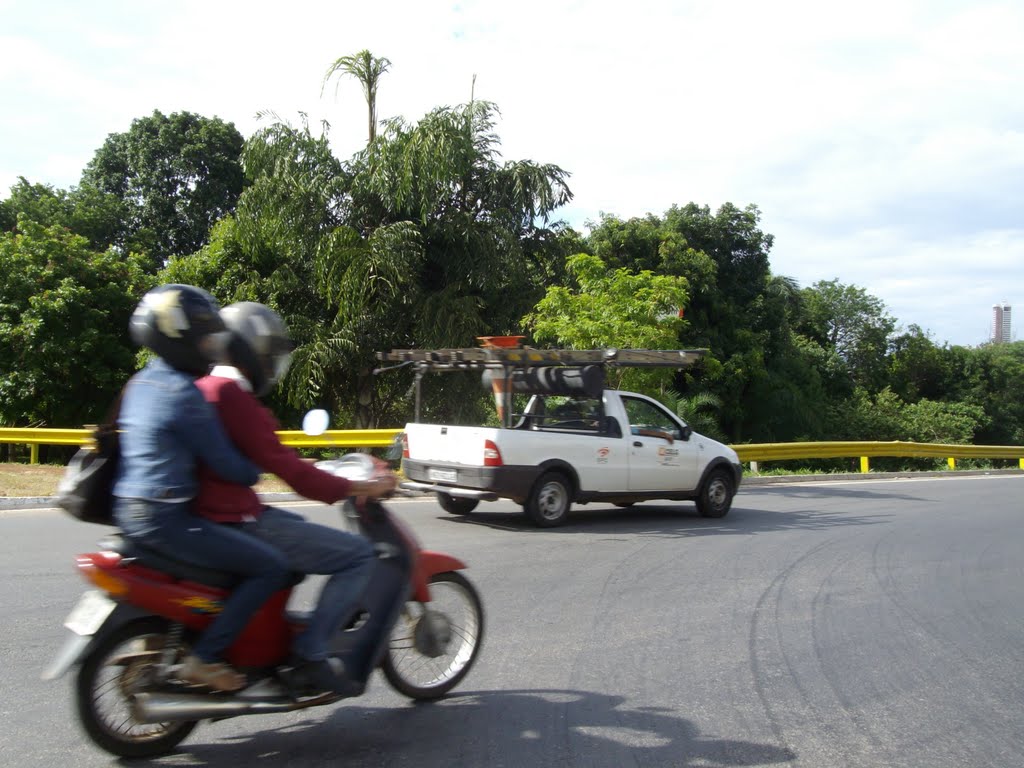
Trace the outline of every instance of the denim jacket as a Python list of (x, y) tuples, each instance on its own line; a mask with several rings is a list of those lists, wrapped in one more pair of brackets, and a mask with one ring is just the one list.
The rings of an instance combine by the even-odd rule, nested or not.
[(120, 459), (113, 493), (116, 497), (172, 501), (192, 499), (198, 492), (197, 461), (202, 461), (224, 479), (244, 485), (254, 485), (259, 479), (259, 469), (234, 448), (220, 422), (215, 410), (204, 398), (191, 376), (173, 368), (159, 358), (154, 358), (131, 379), (123, 396), (118, 421), (120, 432)]

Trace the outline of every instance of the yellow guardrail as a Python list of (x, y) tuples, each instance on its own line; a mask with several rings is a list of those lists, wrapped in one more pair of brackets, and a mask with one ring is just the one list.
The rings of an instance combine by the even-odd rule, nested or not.
[(365, 430), (330, 430), (318, 436), (310, 436), (299, 430), (285, 430), (277, 433), (283, 443), (292, 447), (313, 448), (352, 447), (360, 448), (365, 447), (373, 448), (390, 447), (397, 435), (401, 433), (402, 429), (369, 429)]
[[(372, 429), (370, 430), (330, 430), (318, 436), (310, 436), (299, 430), (282, 430), (277, 433), (284, 444), (298, 448), (329, 448), (333, 447), (356, 448), (372, 448), (389, 447), (401, 429)], [(86, 429), (8, 428), (0, 428), (0, 443), (26, 444), (30, 446), (30, 463), (38, 463), (38, 445), (85, 445), (90, 441), (91, 431)]]
[[(824, 458), (860, 457), (861, 472), (868, 472), (870, 468), (869, 460), (873, 457), (926, 457), (945, 458), (950, 468), (955, 470), (956, 459), (974, 458), (1017, 459), (1024, 470), (1024, 446), (963, 445), (896, 441), (890, 442), (839, 441), (833, 442), (808, 442), (741, 444), (732, 446), (743, 462), (759, 462)], [(330, 430), (318, 436), (310, 436), (298, 430), (282, 430), (277, 433), (284, 444), (298, 448), (376, 448), (389, 447), (402, 429), (345, 430)], [(60, 429), (0, 428), (0, 443), (27, 444), (31, 446), (31, 463), (38, 463), (38, 445), (83, 445), (89, 441), (91, 432), (85, 429)]]
[(802, 459), (859, 457), (861, 472), (868, 472), (870, 468), (869, 459), (873, 457), (923, 457), (946, 458), (950, 469), (955, 469), (956, 459), (977, 458), (1018, 459), (1020, 467), (1024, 470), (1024, 446), (995, 446), (905, 442), (901, 441), (881, 442), (850, 441), (846, 442), (830, 442), (803, 442), (756, 444), (744, 444), (732, 446), (743, 462), (754, 462)]

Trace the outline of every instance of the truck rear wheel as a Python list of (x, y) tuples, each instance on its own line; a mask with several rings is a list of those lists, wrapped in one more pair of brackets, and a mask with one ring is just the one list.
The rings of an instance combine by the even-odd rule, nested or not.
[(570, 510), (572, 497), (572, 487), (570, 482), (562, 473), (551, 471), (541, 476), (532, 489), (528, 498), (524, 505), (524, 509), (529, 518), (539, 527), (554, 527), (564, 523)]
[(462, 515), (469, 514), (477, 507), (479, 500), (470, 498), (456, 497), (444, 492), (436, 492), (436, 497), (439, 504), (443, 510), (451, 514)]

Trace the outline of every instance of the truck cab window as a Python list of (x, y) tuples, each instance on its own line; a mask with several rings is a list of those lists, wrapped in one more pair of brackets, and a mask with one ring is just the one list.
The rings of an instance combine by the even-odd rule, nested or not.
[(623, 397), (623, 404), (629, 421), (631, 434), (637, 435), (660, 436), (664, 435), (673, 440), (683, 439), (683, 432), (678, 422), (662, 407), (650, 401), (632, 397)]

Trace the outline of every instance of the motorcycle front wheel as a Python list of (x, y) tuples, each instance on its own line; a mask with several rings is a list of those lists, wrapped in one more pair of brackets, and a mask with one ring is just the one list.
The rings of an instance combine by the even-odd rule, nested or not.
[(429, 581), (431, 602), (407, 601), (392, 631), (389, 647), (382, 663), (382, 670), (389, 684), (397, 691), (415, 700), (429, 700), (438, 698), (449, 692), (468, 674), (480, 650), (484, 631), (484, 618), (481, 600), (474, 586), (460, 573), (452, 571), (433, 575)]
[[(77, 709), (82, 726), (90, 738), (99, 746), (112, 754), (127, 758), (141, 758), (154, 757), (169, 752), (191, 733), (198, 722), (190, 721), (149, 724), (135, 721), (130, 697), (149, 688), (155, 681), (155, 673), (167, 643), (167, 623), (155, 618), (130, 623), (117, 629), (95, 646), (81, 666), (77, 678)], [(184, 652), (182, 648), (174, 651), (177, 658)]]

